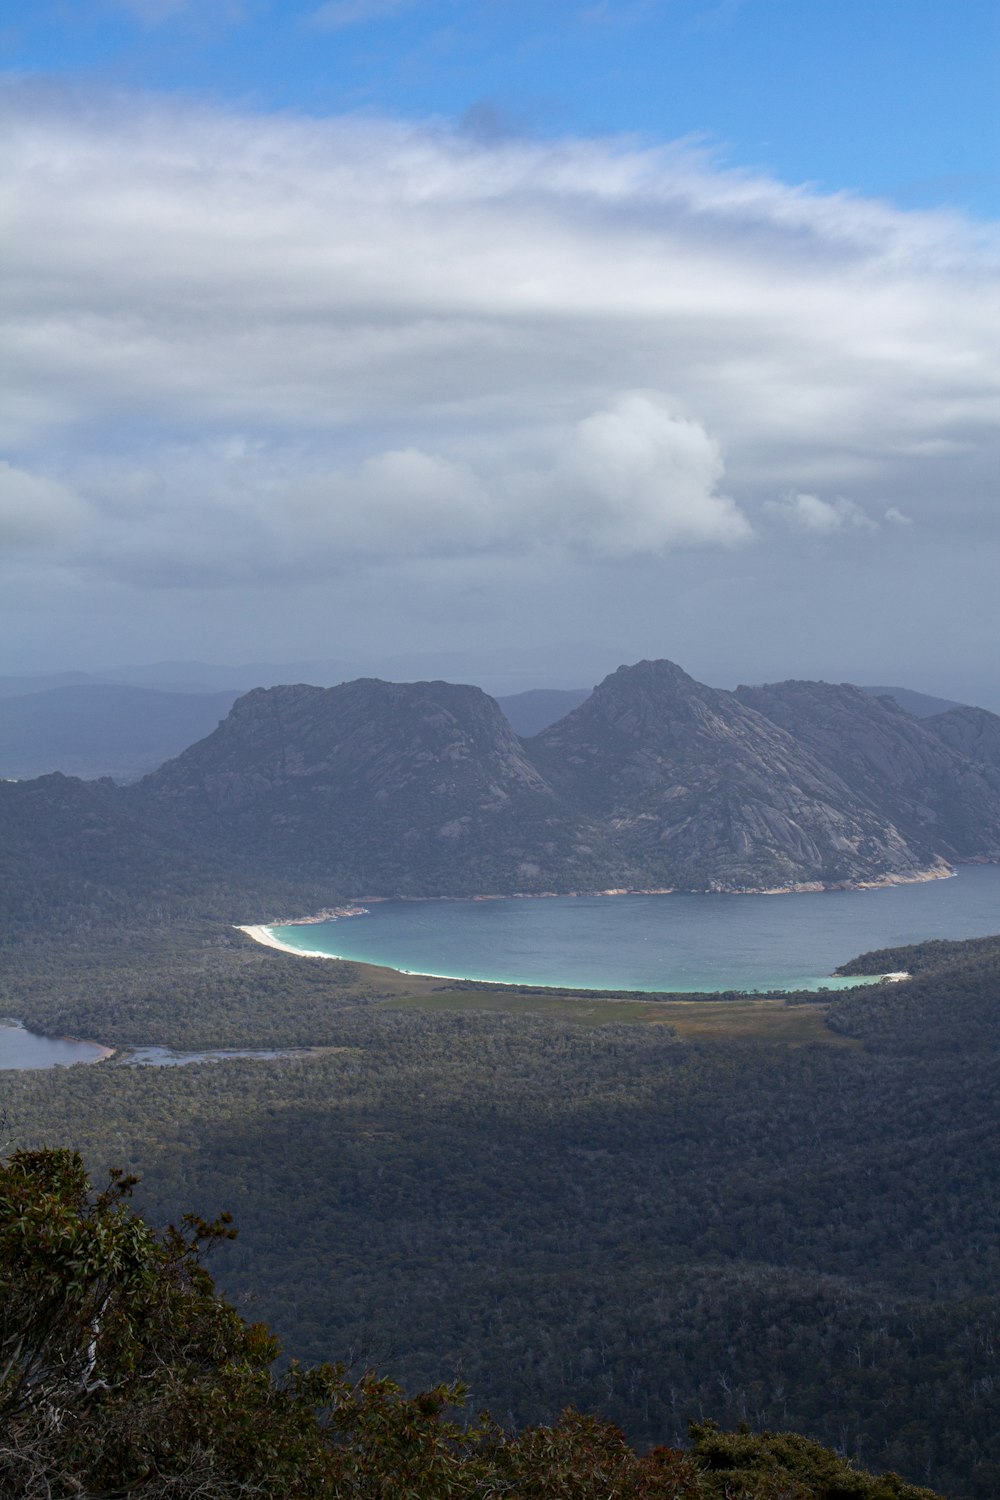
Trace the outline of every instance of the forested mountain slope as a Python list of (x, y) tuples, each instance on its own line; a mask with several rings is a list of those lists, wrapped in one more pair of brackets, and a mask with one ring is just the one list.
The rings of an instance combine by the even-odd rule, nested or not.
[(481, 1411), (474, 1423), (461, 1421), (465, 1390), (441, 1384), (412, 1396), (373, 1370), (354, 1378), (342, 1363), (275, 1372), (279, 1343), (260, 1321), (250, 1325), (218, 1294), (203, 1261), (211, 1245), (236, 1237), (228, 1214), (209, 1222), (191, 1213), (160, 1234), (127, 1204), (136, 1180), (115, 1170), (101, 1192), (90, 1185), (79, 1153), (65, 1149), (15, 1152), (0, 1166), (0, 1337), (7, 1357), (0, 1384), (0, 1492), (18, 1500), (56, 1500), (56, 1496), (160, 1500), (401, 1500), (493, 1500), (501, 1494), (536, 1500), (773, 1500), (778, 1494), (798, 1500), (937, 1500), (930, 1490), (860, 1471), (846, 1459), (794, 1433), (722, 1433), (712, 1422), (691, 1426), (689, 1451), (663, 1446), (639, 1456), (610, 1422), (569, 1409), (552, 1425), (513, 1433)]

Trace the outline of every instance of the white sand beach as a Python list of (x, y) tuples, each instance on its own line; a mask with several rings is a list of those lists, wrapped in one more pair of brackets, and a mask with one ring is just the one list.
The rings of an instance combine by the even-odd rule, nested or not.
[(268, 927), (261, 925), (236, 925), (235, 930), (241, 931), (253, 940), (261, 944), (295, 956), (301, 956), (340, 960), (340, 956), (316, 950), (309, 950), (288, 944), (278, 939)]

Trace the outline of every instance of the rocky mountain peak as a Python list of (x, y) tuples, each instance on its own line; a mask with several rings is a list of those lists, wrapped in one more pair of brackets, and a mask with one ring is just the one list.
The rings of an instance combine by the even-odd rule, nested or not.
[(673, 739), (679, 730), (686, 733), (699, 723), (707, 727), (719, 717), (721, 695), (697, 681), (670, 660), (649, 660), (621, 667), (604, 679), (582, 705), (536, 738), (543, 751), (584, 736), (592, 742), (595, 749), (603, 745), (606, 750), (622, 742), (664, 742)]

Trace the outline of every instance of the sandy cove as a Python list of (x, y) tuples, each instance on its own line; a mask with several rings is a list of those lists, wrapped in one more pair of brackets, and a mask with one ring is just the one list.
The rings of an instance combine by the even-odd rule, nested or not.
[[(234, 929), (243, 933), (256, 942), (268, 947), (299, 957), (305, 956), (343, 961), (340, 956), (317, 950), (308, 950), (280, 941), (266, 925), (236, 925)], [(278, 925), (292, 925), (283, 923)]]
[[(268, 927), (263, 925), (236, 925), (233, 929), (243, 933), (256, 942), (268, 947), (299, 957), (310, 957), (345, 961), (341, 956), (317, 950), (306, 950), (286, 943), (278, 939)], [(448, 979), (464, 982), (463, 976), (452, 976), (400, 969), (395, 972), (416, 977), (426, 977)], [(898, 982), (909, 979), (912, 975), (905, 971), (897, 971), (874, 977), (884, 982)], [(858, 981), (859, 986), (867, 981), (859, 976)], [(321, 920), (315, 917), (313, 921)]]

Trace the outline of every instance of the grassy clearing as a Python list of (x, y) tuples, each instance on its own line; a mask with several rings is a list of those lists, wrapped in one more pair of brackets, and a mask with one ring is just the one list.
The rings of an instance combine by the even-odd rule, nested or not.
[(535, 1015), (586, 1026), (617, 1024), (668, 1025), (684, 1040), (753, 1039), (800, 1045), (817, 1042), (838, 1046), (851, 1045), (825, 1027), (826, 1004), (788, 1005), (783, 1000), (769, 999), (738, 1001), (619, 1001), (579, 996), (479, 991), (430, 991), (423, 986), (419, 992), (397, 995), (385, 1001), (387, 1008)]

